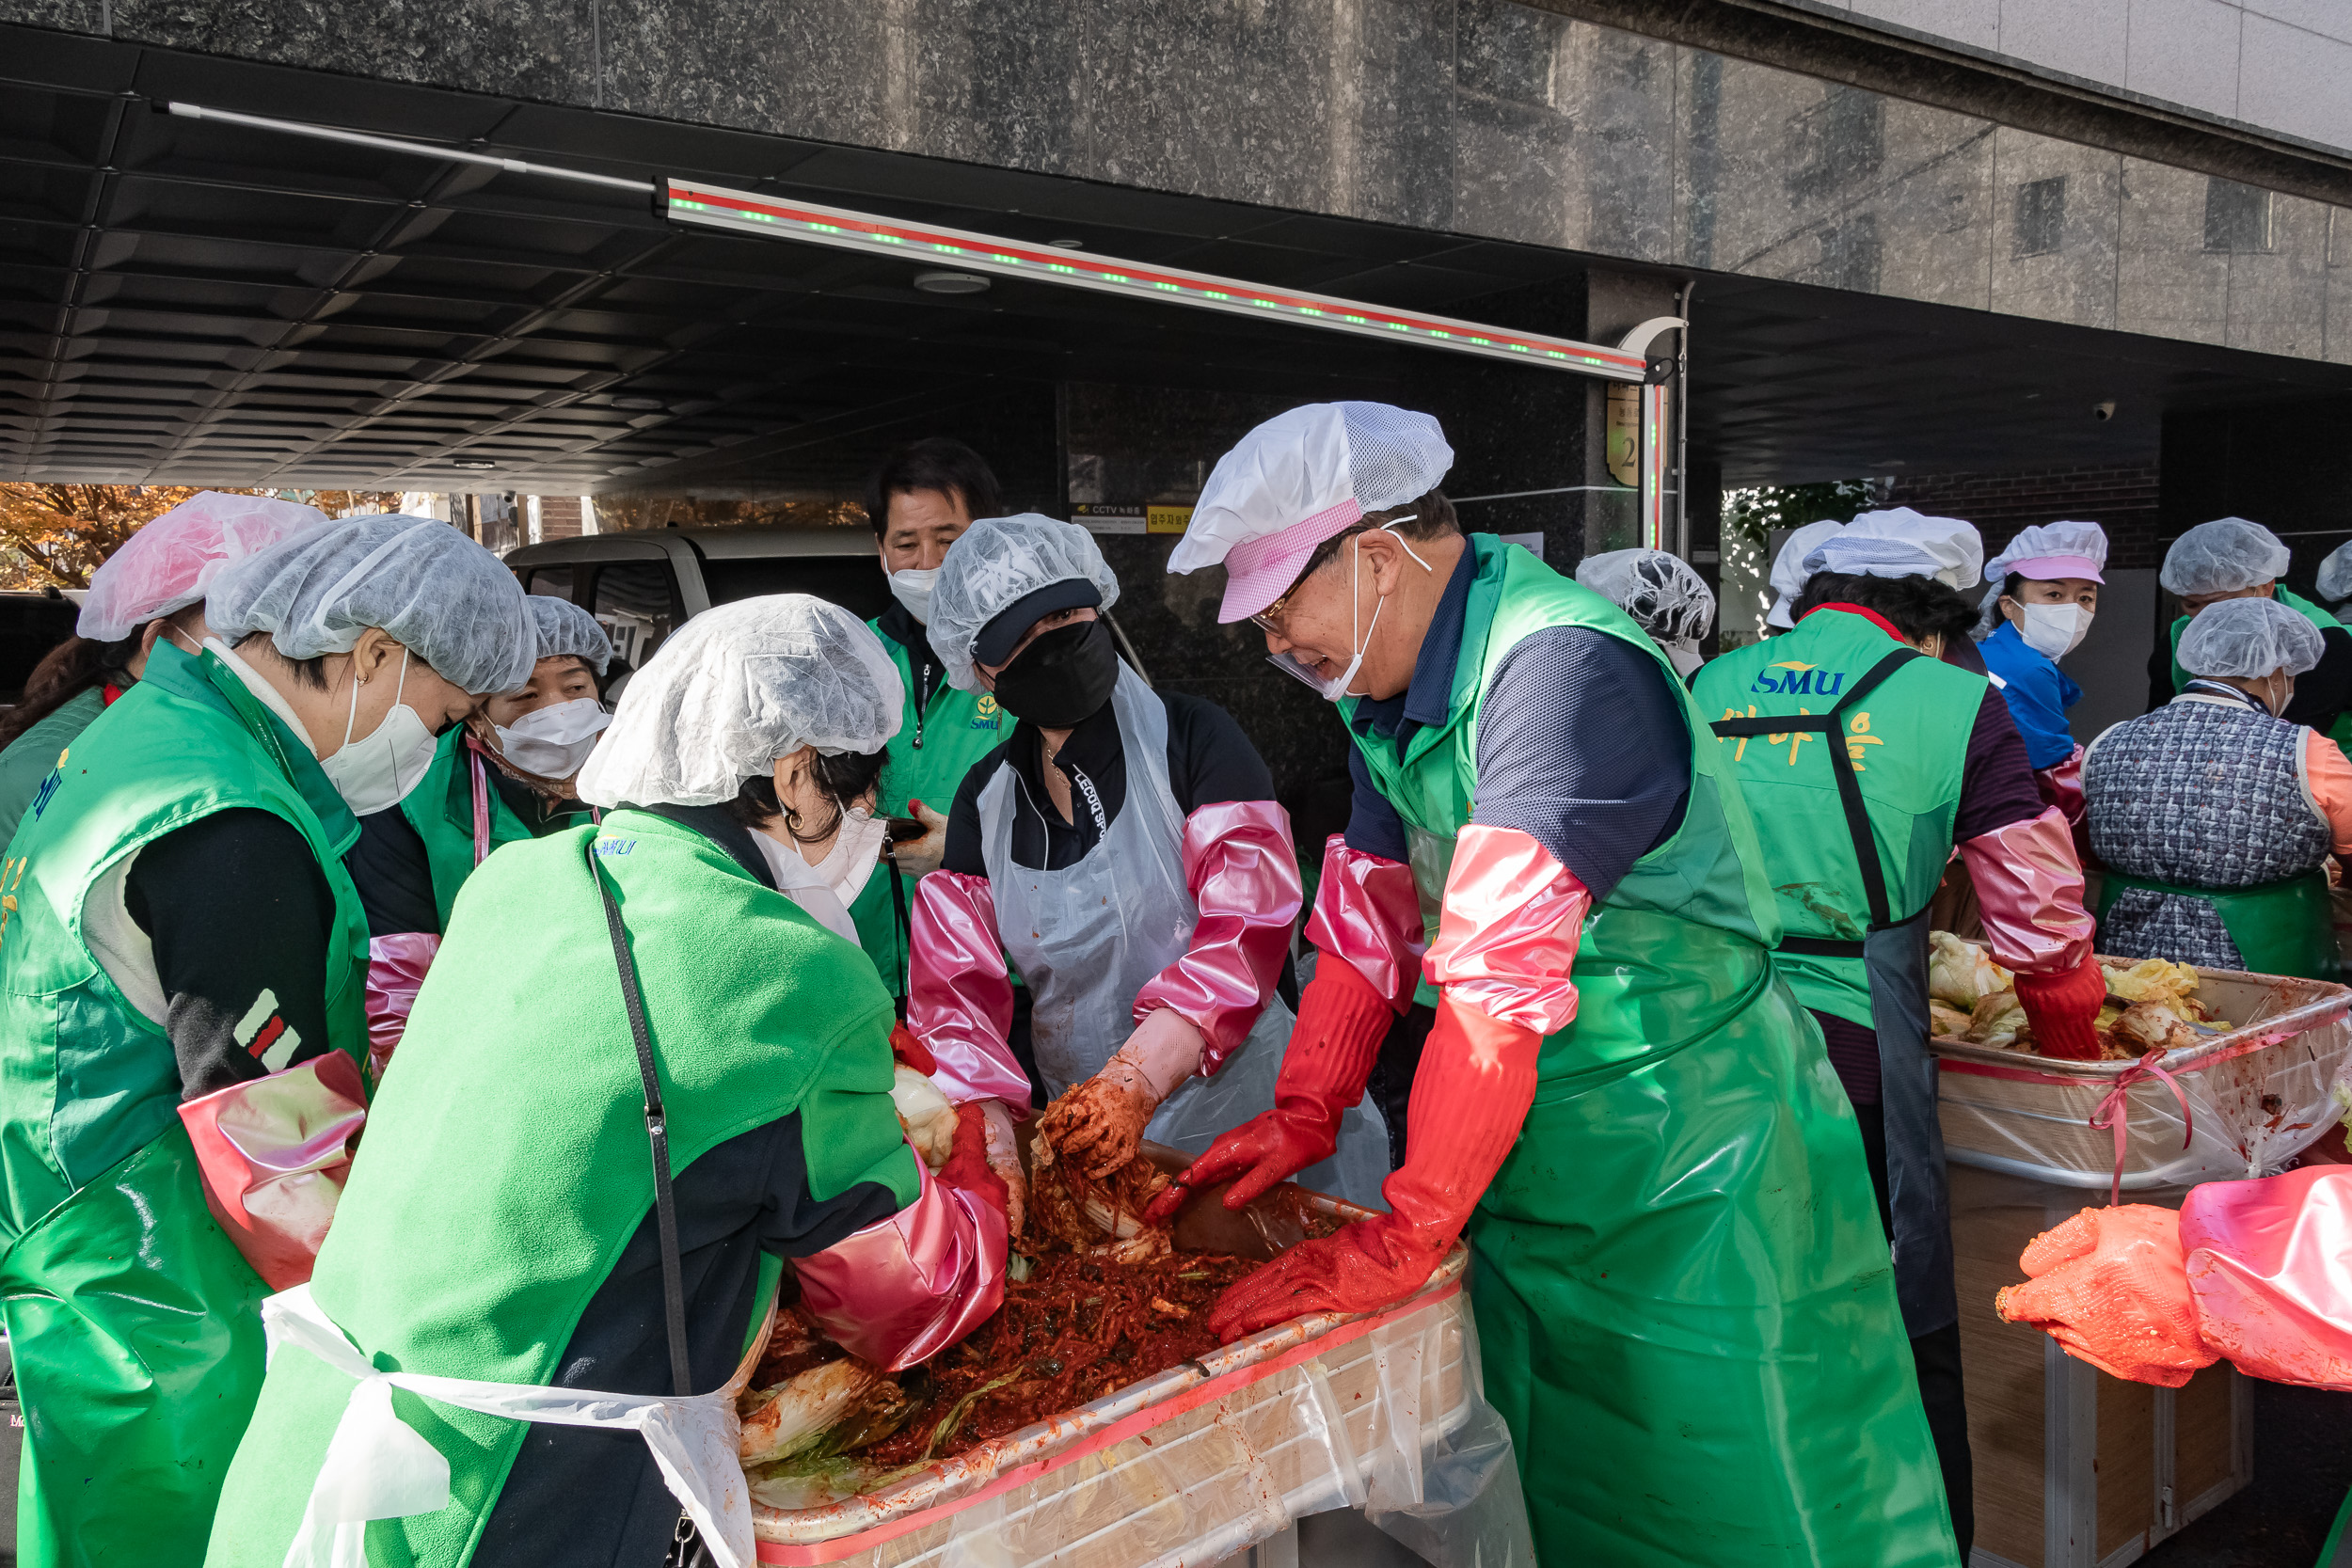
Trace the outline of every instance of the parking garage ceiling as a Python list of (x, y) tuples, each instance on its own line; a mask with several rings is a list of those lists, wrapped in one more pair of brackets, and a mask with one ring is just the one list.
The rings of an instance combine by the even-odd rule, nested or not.
[[(1433, 352), (1009, 279), (963, 297), (917, 291), (919, 263), (671, 226), (638, 195), (163, 115), (169, 100), (421, 139), (643, 180), (679, 176), (1250, 280), (1541, 330), (1560, 323), (1506, 319), (1550, 285), (1572, 290), (1591, 257), (969, 166), (317, 74), (7, 27), (0, 35), (0, 471), (12, 478), (257, 486), (580, 491), (657, 488), (723, 471), (730, 486), (837, 493), (911, 418), (988, 397), (992, 385), (1087, 381), (1290, 395), (1410, 397)], [(2352, 371), (1751, 279), (1702, 277), (1694, 305), (1692, 446), (1738, 480), (2151, 458), (2160, 409), (2352, 389)], [(2120, 414), (2102, 424), (2088, 410), (2109, 398)]]

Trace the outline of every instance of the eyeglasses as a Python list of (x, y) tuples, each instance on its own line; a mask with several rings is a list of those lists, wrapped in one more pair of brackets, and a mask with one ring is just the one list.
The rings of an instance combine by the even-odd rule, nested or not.
[(1290, 602), (1300, 584), (1295, 585), (1262, 611), (1248, 618), (1263, 631), (1278, 638), (1286, 638), (1285, 625)]

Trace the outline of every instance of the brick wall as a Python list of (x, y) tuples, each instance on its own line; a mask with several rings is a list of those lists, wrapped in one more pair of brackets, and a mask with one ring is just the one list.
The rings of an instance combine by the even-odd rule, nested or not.
[(2059, 520), (2086, 520), (2101, 523), (2109, 539), (2108, 565), (2119, 568), (2154, 568), (2161, 564), (2163, 550), (2158, 525), (2158, 468), (2149, 466), (2084, 467), (2007, 473), (1950, 473), (1903, 476), (1892, 484), (1885, 504), (1909, 506), (1928, 515), (1960, 517), (1977, 525), (1990, 559), (2025, 526)]
[(574, 496), (542, 496), (538, 498), (539, 513), (539, 540), (544, 541), (580, 536), (582, 530), (582, 516), (580, 498)]

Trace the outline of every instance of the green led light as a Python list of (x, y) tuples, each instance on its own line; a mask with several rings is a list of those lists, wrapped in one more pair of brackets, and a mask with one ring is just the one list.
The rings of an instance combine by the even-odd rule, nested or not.
[(1510, 344), (1509, 347), (1512, 352), (1523, 354), (1529, 352), (1528, 348), (1522, 344)]
[(1230, 300), (1232, 296), (1225, 293), (1210, 289), (1207, 293), (1207, 297), (1217, 300)]
[(1047, 269), (1058, 273), (1075, 276), (1077, 272), (1076, 268), (1065, 264), (1046, 263)]
[(1348, 322), (1355, 325), (1368, 325), (1366, 318), (1360, 315), (1349, 314), (1343, 318)]
[(1152, 285), (1162, 292), (1178, 293), (1182, 292), (1180, 286), (1170, 283), (1159, 282)]

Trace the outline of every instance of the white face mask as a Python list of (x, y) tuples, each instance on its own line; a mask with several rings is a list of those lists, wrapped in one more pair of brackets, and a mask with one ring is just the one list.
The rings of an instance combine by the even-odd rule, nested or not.
[(941, 568), (901, 570), (887, 575), (892, 594), (918, 624), (927, 625), (931, 596)]
[(421, 781), (434, 758), (438, 740), (421, 715), (402, 702), (409, 654), (405, 650), (393, 704), (371, 735), (353, 740), (360, 682), (354, 679), (345, 736), (338, 750), (320, 761), (321, 768), (355, 815), (365, 816), (395, 806)]
[[(1385, 605), (1385, 596), (1377, 601), (1371, 622), (1358, 637), (1358, 626), (1360, 619), (1359, 578), (1360, 566), (1360, 534), (1351, 562), (1351, 642), (1354, 650), (1352, 659), (1339, 675), (1327, 681), (1313, 674), (1311, 668), (1291, 654), (1269, 656), (1269, 662), (1314, 689), (1327, 701), (1335, 703), (1356, 694), (1349, 690), (1361, 666)], [(1389, 532), (1425, 573), (1432, 569), (1395, 531), (1392, 523), (1375, 531)], [(1414, 520), (1410, 515), (1394, 520), (1399, 523)]]
[(2080, 644), (2090, 629), (2094, 613), (2078, 605), (2023, 604), (2023, 620), (2018, 628), (2025, 643), (2055, 661)]
[(494, 726), (501, 753), (517, 767), (547, 779), (570, 779), (577, 774), (612, 718), (595, 698), (583, 698), (552, 705), (520, 715), (512, 726)]

